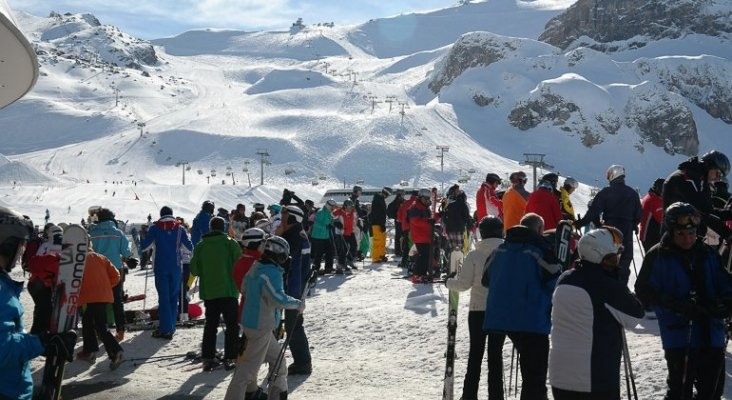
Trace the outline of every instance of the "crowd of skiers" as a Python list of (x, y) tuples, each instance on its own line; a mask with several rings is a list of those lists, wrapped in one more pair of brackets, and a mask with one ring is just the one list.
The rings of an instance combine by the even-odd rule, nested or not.
[[(487, 347), (489, 400), (503, 399), (503, 347), (506, 336), (512, 340), (522, 376), (521, 400), (547, 399), (547, 376), (554, 399), (621, 399), (621, 353), (626, 367), (626, 382), (629, 399), (635, 388), (624, 329), (634, 327), (646, 310), (656, 315), (668, 371), (665, 400), (700, 399), (721, 399), (725, 382), (725, 350), (729, 335), (726, 325), (732, 315), (732, 285), (729, 268), (732, 239), (732, 203), (725, 178), (731, 168), (727, 157), (717, 150), (683, 161), (666, 179), (658, 178), (643, 198), (625, 184), (625, 168), (615, 164), (606, 171), (608, 185), (594, 196), (584, 217), (575, 216), (569, 197), (578, 185), (573, 178), (566, 178), (562, 189), (557, 191), (558, 176), (552, 173), (542, 176), (537, 189), (529, 195), (524, 188), (526, 177), (521, 171), (510, 175), (511, 187), (504, 193), (497, 192), (502, 179), (489, 173), (477, 194), (479, 243), (462, 259), (461, 247), (451, 242), (451, 257), (457, 257), (462, 268), (445, 282), (450, 290), (472, 290), (468, 319), (470, 349), (462, 396), (463, 400), (477, 399), (482, 360)], [(576, 242), (576, 258), (568, 269), (559, 262), (557, 244), (546, 239), (563, 219), (573, 230), (592, 225)], [(642, 247), (643, 261), (635, 283), (635, 295), (628, 288), (634, 238)]]
[[(270, 398), (287, 399), (287, 374), (311, 374), (312, 362), (303, 318), (305, 290), (316, 274), (347, 273), (370, 252), (373, 264), (386, 261), (387, 219), (394, 219), (394, 250), (415, 283), (430, 282), (436, 274), (434, 258), (435, 237), (444, 237), (449, 261), (460, 272), (445, 281), (450, 290), (472, 290), (468, 319), (470, 350), (462, 400), (476, 399), (482, 361), (487, 346), (489, 399), (503, 399), (503, 345), (508, 336), (518, 356), (523, 381), (521, 399), (547, 399), (547, 376), (555, 399), (620, 399), (620, 356), (627, 347), (623, 328), (632, 327), (647, 309), (657, 315), (668, 371), (666, 399), (690, 399), (694, 390), (698, 399), (721, 399), (725, 381), (724, 352), (727, 340), (725, 322), (732, 314), (732, 285), (727, 271), (732, 217), (725, 177), (729, 171), (729, 159), (716, 150), (683, 162), (668, 178), (656, 180), (642, 200), (625, 182), (625, 168), (614, 164), (607, 171), (608, 186), (597, 192), (584, 216), (575, 215), (570, 198), (578, 182), (568, 177), (557, 191), (558, 174), (544, 174), (534, 192), (528, 194), (524, 172), (510, 174), (510, 188), (500, 193), (501, 177), (491, 172), (476, 194), (476, 213), (470, 214), (467, 197), (457, 184), (450, 187), (437, 208), (435, 190), (423, 189), (407, 193), (386, 187), (372, 198), (370, 209), (360, 204), (361, 188), (354, 186), (352, 196), (341, 204), (329, 199), (320, 209), (286, 189), (279, 204), (255, 204), (249, 216), (243, 203), (230, 212), (206, 200), (190, 226), (167, 206), (160, 208), (160, 218), (134, 234), (143, 268), (151, 262), (158, 296), (159, 327), (151, 335), (164, 341), (174, 337), (177, 321), (187, 318), (187, 292), (196, 285), (206, 310), (201, 346), (204, 371), (219, 366), (236, 370), (225, 399), (252, 398), (257, 390), (257, 372), (265, 361), (278, 372), (269, 389)], [(1, 341), (10, 345), (0, 347), (0, 399), (30, 398), (33, 388), (27, 361), (43, 353), (74, 359), (75, 332), (50, 334), (51, 294), (63, 244), (63, 225), (46, 224), (38, 242), (30, 219), (4, 207), (0, 211), (0, 295)], [(105, 207), (94, 208), (88, 227), (91, 244), (78, 303), (83, 306), (83, 346), (75, 358), (94, 363), (102, 339), (113, 370), (122, 362), (126, 323), (123, 286), (125, 272), (137, 264), (125, 234), (118, 228), (115, 214)], [(593, 225), (577, 242), (577, 258), (569, 270), (559, 262), (555, 245), (544, 236), (566, 220), (574, 229)], [(22, 285), (7, 274), (18, 263), (31, 273), (27, 286), (36, 305), (30, 332), (24, 334), (19, 296)], [(634, 235), (647, 252), (635, 282), (635, 295), (628, 290)], [(289, 366), (276, 362), (281, 350), (277, 340), (286, 333), (293, 360)], [(222, 317), (226, 330), (223, 357), (216, 355), (216, 334)], [(478, 229), (481, 239), (469, 253), (471, 229)], [(386, 198), (394, 193), (395, 199), (387, 205)]]

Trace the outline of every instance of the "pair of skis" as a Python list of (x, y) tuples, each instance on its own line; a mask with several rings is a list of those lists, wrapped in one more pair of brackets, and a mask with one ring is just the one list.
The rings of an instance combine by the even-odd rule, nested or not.
[[(89, 245), (88, 233), (81, 225), (69, 225), (63, 231), (63, 248), (61, 252), (57, 279), (52, 291), (52, 310), (50, 324), (50, 330), (52, 334), (65, 332), (75, 329), (78, 321), (78, 303)], [(67, 360), (59, 354), (47, 355), (40, 387), (36, 399), (43, 400), (58, 400), (60, 396), (65, 364)]]
[[(455, 290), (448, 290), (448, 310), (447, 333), (447, 343), (445, 371), (443, 385), (443, 400), (454, 400), (454, 369), (457, 321), (457, 317), (459, 301), (459, 292)], [(458, 272), (457, 270), (460, 263), (450, 259), (449, 266), (448, 276), (453, 276)], [(433, 215), (433, 219), (435, 210), (437, 197), (436, 194), (436, 188), (433, 188), (433, 195), (434, 201), (432, 205)], [(433, 254), (434, 240), (434, 223), (432, 223), (432, 230), (431, 255)], [(450, 255), (451, 258), (456, 256), (454, 250)]]

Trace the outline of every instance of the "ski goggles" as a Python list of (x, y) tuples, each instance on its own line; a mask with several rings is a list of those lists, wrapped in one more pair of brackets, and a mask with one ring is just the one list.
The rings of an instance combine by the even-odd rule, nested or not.
[(701, 216), (698, 214), (684, 214), (678, 216), (673, 222), (675, 227), (678, 229), (694, 229), (701, 224)]

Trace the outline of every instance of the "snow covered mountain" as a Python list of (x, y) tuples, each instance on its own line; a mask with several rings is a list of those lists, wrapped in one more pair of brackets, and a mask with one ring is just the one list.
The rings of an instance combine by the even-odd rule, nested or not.
[[(647, 35), (643, 46), (635, 46), (639, 36), (623, 39), (612, 36), (613, 50), (555, 39), (535, 40), (563, 30), (582, 2), (566, 10), (545, 8), (539, 1), (475, 2), (423, 14), (406, 14), (353, 26), (298, 23), (286, 31), (250, 32), (203, 29), (147, 42), (102, 24), (91, 14), (39, 17), (19, 13), (18, 22), (34, 43), (41, 65), (39, 82), (29, 96), (0, 112), (2, 154), (54, 179), (52, 186), (62, 198), (83, 183), (93, 201), (132, 212), (154, 208), (149, 197), (176, 195), (175, 204), (193, 213), (205, 197), (235, 203), (252, 194), (242, 184), (267, 198), (275, 195), (256, 187), (263, 163), (266, 187), (290, 186), (317, 199), (324, 190), (364, 180), (366, 185), (428, 186), (461, 180), (466, 191), (474, 192), (486, 172), (504, 174), (518, 169), (524, 153), (546, 153), (546, 161), (564, 175), (571, 175), (590, 185), (601, 184), (604, 170), (612, 163), (626, 164), (631, 184), (644, 189), (653, 178), (666, 175), (683, 158), (713, 148), (725, 149), (730, 142), (726, 134), (732, 119), (728, 31), (688, 28), (683, 35)], [(730, 7), (722, 3), (705, 2), (704, 12), (725, 15)], [(435, 147), (450, 144), (441, 166)], [(122, 188), (107, 191), (104, 182), (124, 183)], [(579, 204), (589, 196), (589, 187), (581, 186)], [(596, 42), (610, 36), (582, 34)], [(185, 172), (187, 188), (181, 187), (181, 165)], [(49, 197), (33, 193), (39, 204)], [(0, 186), (13, 183), (0, 176)]]

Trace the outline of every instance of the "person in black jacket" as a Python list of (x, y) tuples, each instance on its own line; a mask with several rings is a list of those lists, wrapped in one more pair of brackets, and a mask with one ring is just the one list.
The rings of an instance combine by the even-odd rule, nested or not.
[(371, 256), (374, 263), (385, 262), (389, 260), (386, 256), (386, 229), (387, 209), (385, 200), (392, 192), (391, 188), (384, 187), (380, 193), (375, 193), (372, 201), (369, 219), (373, 239)]
[(401, 224), (396, 221), (398, 211), (402, 203), (405, 201), (404, 196), (404, 189), (396, 189), (396, 195), (393, 201), (391, 201), (387, 207), (387, 217), (394, 220), (395, 231), (394, 236), (394, 255), (402, 255), (401, 245), (402, 237), (403, 233)]
[(555, 400), (590, 399), (620, 399), (620, 361), (625, 327), (633, 327), (644, 314), (643, 307), (640, 302), (618, 278), (620, 257), (623, 250), (621, 232), (613, 227), (602, 227), (586, 233), (580, 240), (578, 246), (581, 262), (577, 268), (567, 271), (560, 276), (552, 298), (551, 329), (551, 349), (549, 355), (549, 378)]
[(692, 157), (680, 164), (677, 170), (668, 176), (663, 186), (663, 205), (665, 209), (675, 202), (684, 202), (690, 204), (701, 213), (703, 223), (699, 232), (703, 237), (706, 227), (710, 228), (723, 238), (731, 240), (732, 230), (726, 227), (723, 221), (732, 219), (732, 212), (715, 208), (712, 201), (712, 191), (710, 186), (720, 180), (728, 174), (730, 169), (730, 162), (726, 155), (713, 149), (705, 154), (701, 158)]
[(630, 276), (630, 265), (633, 260), (633, 243), (634, 231), (637, 231), (642, 214), (639, 194), (633, 189), (625, 184), (625, 170), (623, 166), (613, 165), (608, 168), (606, 175), (609, 185), (601, 190), (594, 198), (585, 215), (575, 224), (578, 228), (596, 220), (602, 215), (603, 225), (612, 226), (620, 230), (623, 235), (623, 243), (624, 251), (621, 257), (619, 266), (621, 280), (627, 284)]
[(444, 210), (444, 225), (451, 251), (449, 255), (450, 265), (450, 271), (457, 271), (462, 263), (464, 255), (465, 232), (469, 230), (471, 226), (471, 221), (470, 212), (465, 193), (460, 189), (459, 185), (455, 184), (448, 190), (445, 209)]

